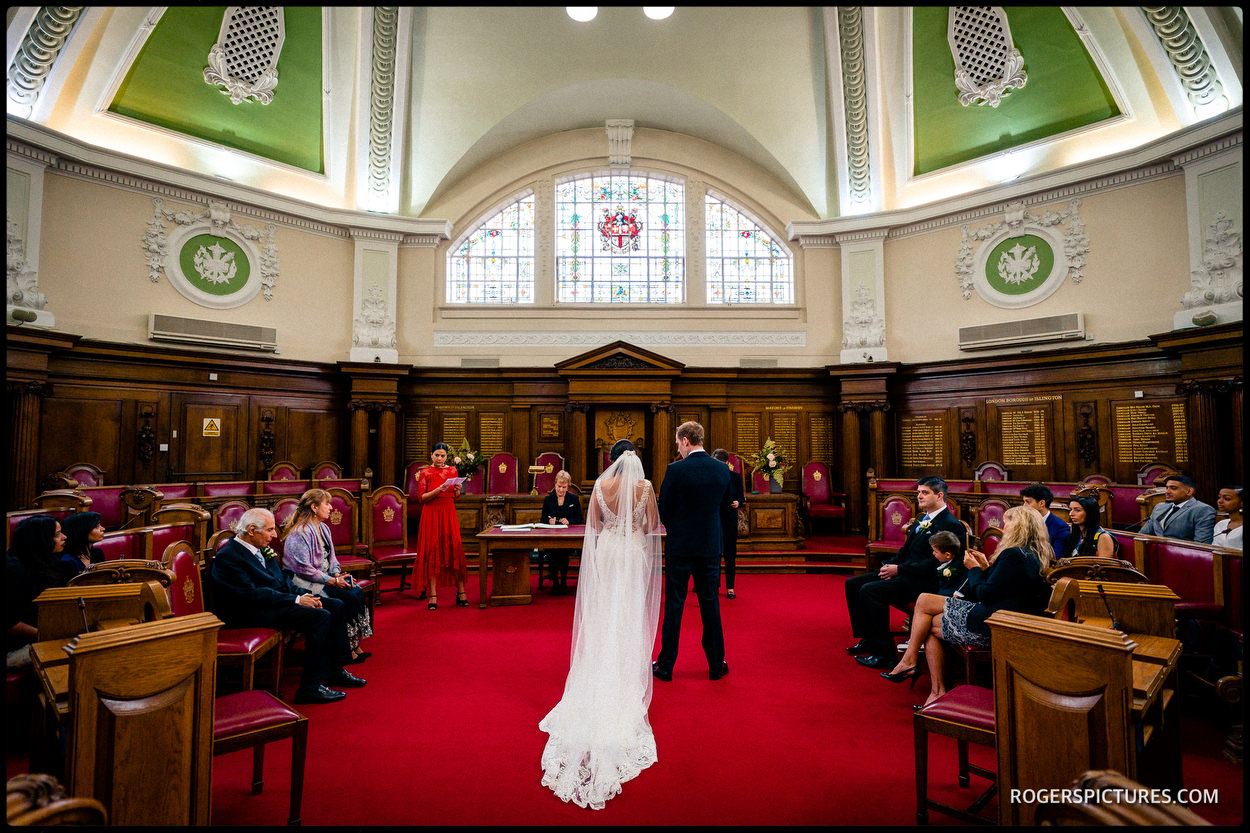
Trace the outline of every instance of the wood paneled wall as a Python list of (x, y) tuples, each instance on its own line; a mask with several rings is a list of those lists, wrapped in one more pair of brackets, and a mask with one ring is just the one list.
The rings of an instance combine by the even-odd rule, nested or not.
[(794, 464), (784, 489), (799, 491), (801, 466), (813, 458), (829, 464), (851, 505), (850, 530), (866, 532), (866, 471), (872, 467), (880, 476), (970, 478), (979, 461), (1006, 461), (1013, 480), (1075, 481), (1097, 472), (1130, 483), (1141, 464), (1128, 454), (1126, 406), (1163, 406), (1157, 413), (1186, 419), (1184, 436), (1168, 436), (1160, 447), (1187, 459), (1167, 459), (1199, 480), (1199, 496), (1211, 502), (1219, 486), (1242, 482), (1242, 330), (1232, 325), (1164, 334), (1146, 341), (907, 366), (890, 363), (799, 369), (692, 368), (620, 342), (546, 368), (465, 369), (288, 362), (275, 359), (78, 341), (74, 336), (9, 327), (10, 509), (27, 506), (46, 476), (78, 461), (101, 466), (111, 484), (263, 478), (270, 463), (289, 459), (304, 468), (327, 458), (343, 464), (346, 476), (363, 476), (371, 468), (374, 485), (401, 484), (406, 463), (427, 460), (432, 442), (468, 443), (482, 453), (510, 452), (525, 466), (545, 451), (560, 452), (576, 482), (590, 483), (600, 470), (603, 447), (618, 429), (641, 443), (647, 472), (658, 484), (675, 453), (673, 429), (686, 418), (700, 421), (707, 430), (706, 445), (750, 456), (769, 438), (786, 448)]

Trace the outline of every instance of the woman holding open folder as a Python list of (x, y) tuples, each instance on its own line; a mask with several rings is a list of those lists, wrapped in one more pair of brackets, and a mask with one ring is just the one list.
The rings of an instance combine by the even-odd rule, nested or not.
[(427, 610), (437, 610), (437, 588), (439, 583), (456, 585), (457, 591), (456, 606), (469, 607), (465, 586), (467, 569), (454, 501), (462, 492), (455, 467), (446, 464), (451, 450), (445, 443), (439, 442), (433, 446), (430, 466), (421, 469), (418, 475), (416, 492), (422, 505), (417, 541), (417, 558), (415, 562), (413, 583), (415, 587), (427, 586), (428, 598)]

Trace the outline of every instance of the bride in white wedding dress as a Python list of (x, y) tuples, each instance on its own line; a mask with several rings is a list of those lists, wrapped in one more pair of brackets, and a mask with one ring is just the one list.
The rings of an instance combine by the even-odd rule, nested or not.
[(615, 460), (596, 481), (587, 512), (586, 530), (578, 576), (569, 673), (561, 700), (538, 726), (550, 735), (541, 759), (544, 772), (542, 782), (564, 801), (598, 810), (621, 790), (621, 785), (657, 761), (655, 741), (647, 714), (652, 695), (651, 658), (659, 615), (662, 581), (660, 524), (654, 491), (631, 444), (621, 441), (626, 448)]

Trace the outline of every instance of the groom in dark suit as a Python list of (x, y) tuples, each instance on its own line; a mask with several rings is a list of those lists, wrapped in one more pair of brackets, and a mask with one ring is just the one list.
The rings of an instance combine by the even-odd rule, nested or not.
[(698, 599), (703, 628), (702, 645), (708, 661), (710, 680), (718, 680), (728, 673), (719, 607), (719, 574), (722, 545), (721, 517), (731, 502), (729, 468), (706, 453), (703, 447), (705, 429), (697, 422), (685, 422), (676, 429), (676, 443), (682, 460), (668, 464), (658, 498), (658, 510), (666, 531), (665, 550), (665, 599), (660, 652), (653, 666), (653, 675), (663, 681), (670, 681), (678, 652), (678, 644), (684, 604), (691, 579)]
[(236, 536), (214, 555), (210, 576), (214, 589), (214, 611), (229, 627), (263, 627), (301, 632), (307, 639), (300, 687), (295, 692), (294, 703), (327, 703), (341, 700), (346, 696), (344, 692), (327, 688), (324, 684), (359, 688), (367, 683), (342, 668), (351, 655), (341, 600), (300, 592), (282, 570), (280, 559), (266, 556), (265, 551), (277, 534), (274, 516), (267, 509), (253, 508), (244, 513), (235, 526)]
[(929, 539), (932, 534), (942, 530), (950, 531), (966, 546), (966, 529), (946, 508), (947, 483), (939, 477), (926, 477), (917, 482), (917, 503), (921, 514), (912, 525), (903, 544), (895, 555), (885, 559), (879, 571), (854, 576), (845, 582), (845, 591), (852, 632), (860, 641), (847, 649), (862, 666), (889, 669), (897, 664), (894, 642), (889, 631), (889, 606), (902, 609), (924, 592), (937, 592), (939, 563), (933, 554)]

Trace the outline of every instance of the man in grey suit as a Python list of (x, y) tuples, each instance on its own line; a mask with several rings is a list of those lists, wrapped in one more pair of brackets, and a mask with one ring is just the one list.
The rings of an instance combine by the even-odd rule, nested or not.
[(1187, 476), (1178, 474), (1167, 478), (1165, 488), (1165, 501), (1158, 504), (1140, 530), (1144, 534), (1195, 541), (1208, 544), (1212, 542), (1215, 519), (1215, 509), (1193, 497), (1196, 484)]
[(728, 510), (731, 500), (729, 468), (706, 453), (703, 447), (705, 429), (696, 422), (684, 422), (676, 429), (676, 443), (682, 459), (667, 466), (657, 502), (659, 513), (665, 528), (665, 597), (663, 621), (661, 628), (661, 650), (653, 667), (653, 676), (663, 681), (670, 681), (677, 656), (682, 614), (687, 593), (692, 577), (699, 605), (703, 628), (702, 645), (708, 661), (710, 680), (718, 680), (728, 673), (718, 598), (722, 535), (721, 514)]

